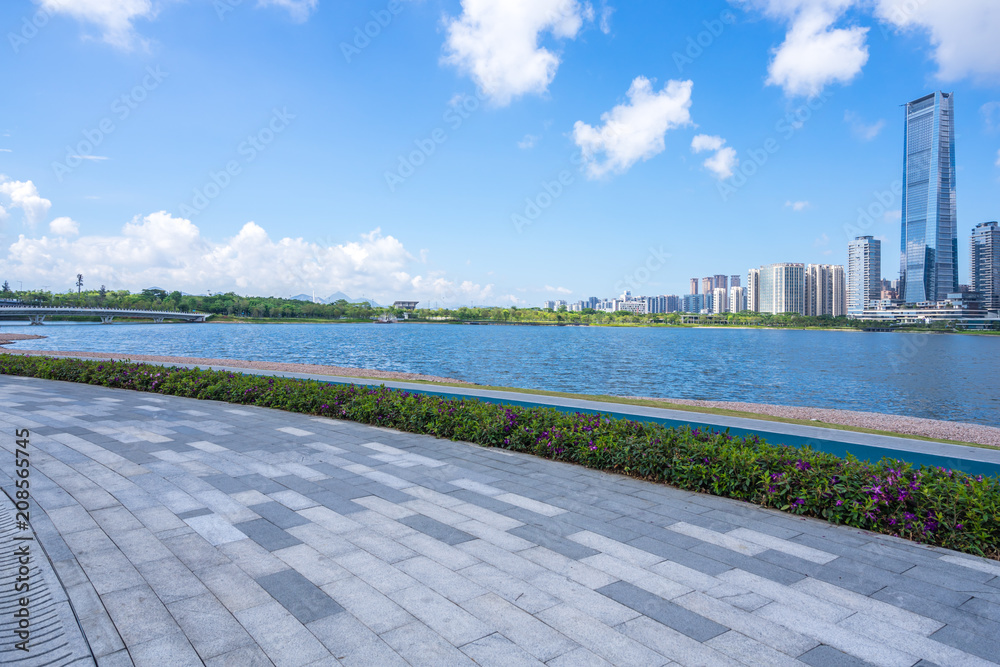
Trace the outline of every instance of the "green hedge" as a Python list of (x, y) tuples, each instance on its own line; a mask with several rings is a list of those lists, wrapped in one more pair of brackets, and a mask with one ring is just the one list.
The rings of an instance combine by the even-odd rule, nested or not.
[(885, 459), (872, 464), (804, 448), (772, 445), (755, 436), (734, 437), (725, 432), (701, 431), (580, 413), (568, 414), (552, 409), (496, 405), (468, 399), (446, 399), (405, 391), (194, 369), (170, 368), (139, 363), (97, 361), (0, 354), (0, 374), (27, 376), (272, 408), (352, 421), (523, 452), (672, 485), (678, 488), (732, 498), (836, 523), (993, 558), (1000, 558), (1000, 479), (975, 477), (960, 472)]

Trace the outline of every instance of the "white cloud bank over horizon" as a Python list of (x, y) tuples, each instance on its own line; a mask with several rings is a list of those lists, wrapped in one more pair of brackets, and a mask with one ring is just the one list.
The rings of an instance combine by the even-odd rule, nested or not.
[(79, 235), (79, 225), (69, 218), (57, 218), (50, 223), (51, 236), (31, 237), (21, 233), (0, 256), (0, 273), (7, 279), (21, 280), (27, 285), (70, 285), (78, 272), (83, 274), (89, 285), (105, 284), (110, 288), (136, 291), (154, 285), (190, 292), (232, 292), (262, 296), (287, 296), (314, 290), (319, 296), (340, 291), (356, 296), (364, 295), (382, 302), (405, 298), (454, 304), (506, 299), (493, 294), (493, 286), (449, 279), (443, 272), (432, 271), (423, 276), (409, 272), (416, 261), (399, 240), (377, 228), (354, 241), (309, 240), (287, 237), (275, 240), (258, 224), (248, 221), (235, 235), (221, 241), (209, 240), (192, 221), (162, 211), (128, 221), (117, 235)]

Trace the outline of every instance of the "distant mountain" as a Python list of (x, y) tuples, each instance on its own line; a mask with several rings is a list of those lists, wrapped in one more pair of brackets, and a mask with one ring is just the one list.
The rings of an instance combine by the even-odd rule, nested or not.
[(360, 303), (367, 302), (373, 307), (382, 307), (372, 299), (354, 299), (340, 291), (339, 291), (333, 294), (332, 294), (325, 299), (325, 303), (332, 304), (339, 300), (343, 300), (349, 303)]
[[(295, 300), (308, 302), (312, 302), (314, 298), (310, 295), (304, 294), (298, 294), (300, 295), (291, 296), (290, 299)], [(317, 302), (324, 303), (322, 299), (317, 299)]]

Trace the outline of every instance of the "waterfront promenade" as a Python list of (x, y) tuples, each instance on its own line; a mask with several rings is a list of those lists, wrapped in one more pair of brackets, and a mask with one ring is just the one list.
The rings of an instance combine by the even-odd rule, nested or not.
[[(37, 572), (50, 585), (64, 587), (76, 616), (50, 613), (36, 653), (28, 664), (175, 665), (603, 665), (975, 665), (1000, 660), (1000, 563), (535, 457), (299, 414), (1, 375), (0, 487), (13, 494), (15, 429), (29, 429), (34, 529), (58, 576)], [(12, 659), (12, 633), (0, 636), (0, 663)], [(1, 576), (12, 546), (2, 545)]]

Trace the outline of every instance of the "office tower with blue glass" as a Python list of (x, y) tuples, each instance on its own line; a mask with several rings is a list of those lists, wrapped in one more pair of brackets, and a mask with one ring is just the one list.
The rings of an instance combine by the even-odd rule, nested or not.
[(958, 290), (956, 180), (953, 94), (939, 91), (905, 104), (903, 196), (902, 209), (900, 275), (900, 299), (910, 304), (941, 301)]

